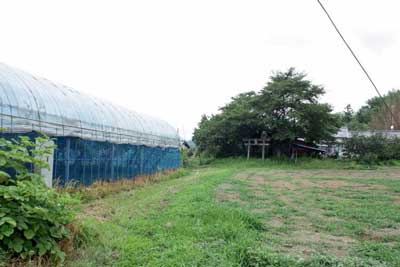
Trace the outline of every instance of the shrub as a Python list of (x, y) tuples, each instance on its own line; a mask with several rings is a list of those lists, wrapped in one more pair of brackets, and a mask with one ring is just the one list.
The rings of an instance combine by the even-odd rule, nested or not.
[(375, 164), (386, 161), (396, 160), (400, 159), (400, 138), (387, 138), (381, 135), (373, 135), (368, 137), (362, 136), (354, 136), (345, 142), (345, 146), (346, 152), (348, 157), (352, 158), (362, 163), (371, 164)]
[(42, 256), (50, 260), (55, 264), (63, 262), (64, 254), (59, 247), (59, 242), (69, 236), (67, 225), (72, 222), (73, 216), (72, 212), (68, 210), (67, 205), (71, 202), (71, 198), (66, 193), (59, 193), (45, 185), (43, 177), (39, 174), (30, 171), (30, 166), (39, 169), (48, 167), (46, 162), (41, 159), (49, 154), (54, 147), (46, 145), (50, 139), (46, 137), (39, 137), (33, 142), (27, 137), (20, 137), (16, 139), (8, 140), (0, 137), (0, 250), (3, 250), (10, 256), (26, 259)]
[(181, 159), (182, 165), (184, 168), (188, 167), (190, 163), (190, 159), (191, 155), (189, 155), (189, 151), (191, 150), (181, 149)]

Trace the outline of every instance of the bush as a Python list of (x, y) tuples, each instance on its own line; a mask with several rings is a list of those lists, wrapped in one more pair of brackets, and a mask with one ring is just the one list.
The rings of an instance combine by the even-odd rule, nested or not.
[(208, 165), (212, 163), (215, 159), (215, 157), (214, 157), (207, 152), (200, 152), (198, 151), (194, 152), (193, 150), (189, 150), (183, 149), (185, 150), (181, 150), (181, 155), (182, 167), (187, 168), (200, 167), (198, 166)]
[(393, 138), (389, 139), (381, 135), (373, 135), (368, 137), (362, 136), (354, 136), (345, 142), (345, 147), (347, 156), (358, 161), (359, 162), (367, 164), (376, 164), (382, 162), (386, 162), (400, 159), (400, 138)]
[(39, 256), (49, 259), (55, 264), (63, 261), (64, 255), (59, 246), (60, 242), (69, 236), (68, 224), (72, 222), (73, 214), (66, 206), (71, 202), (71, 198), (65, 193), (59, 193), (45, 185), (43, 177), (37, 173), (32, 173), (29, 167), (33, 166), (37, 169), (48, 167), (46, 162), (42, 160), (45, 156), (49, 155), (53, 147), (47, 145), (49, 140), (47, 137), (39, 137), (33, 142), (27, 137), (10, 140), (0, 138), (0, 250), (5, 251), (8, 255), (26, 260)]
[(189, 155), (189, 151), (191, 150), (181, 149), (181, 162), (183, 167), (185, 168), (189, 167), (190, 161), (190, 159), (191, 155)]

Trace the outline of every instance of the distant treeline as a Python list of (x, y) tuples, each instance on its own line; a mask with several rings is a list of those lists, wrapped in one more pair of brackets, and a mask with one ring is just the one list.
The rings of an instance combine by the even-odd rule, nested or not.
[(262, 132), (266, 132), (270, 141), (271, 145), (268, 151), (269, 155), (286, 154), (291, 154), (293, 144), (297, 138), (303, 138), (306, 144), (314, 145), (323, 141), (328, 142), (333, 140), (333, 136), (341, 126), (347, 126), (351, 130), (366, 130), (370, 129), (389, 130), (392, 124), (395, 129), (400, 129), (399, 120), (400, 122), (400, 91), (394, 90), (383, 96), (397, 118), (392, 118), (389, 111), (385, 106), (380, 98), (375, 97), (367, 101), (366, 105), (361, 107), (358, 111), (354, 111), (350, 105), (346, 106), (343, 112), (334, 113), (331, 105), (319, 101), (325, 91), (322, 86), (313, 84), (303, 72), (297, 72), (293, 67), (284, 72), (277, 71), (271, 75), (266, 85), (259, 91), (251, 91), (240, 94), (232, 98), (231, 102), (220, 108), (218, 113), (210, 116), (203, 115), (194, 133), (193, 139), (198, 146), (199, 151), (217, 157), (236, 156), (245, 155), (244, 138), (260, 138)]
[[(400, 123), (400, 91), (394, 89), (382, 97), (388, 106), (388, 107), (384, 104), (383, 100), (379, 97), (373, 97), (367, 101), (366, 105), (362, 106), (358, 111), (354, 111), (350, 104), (345, 107), (344, 111), (339, 114), (342, 119), (342, 123), (347, 126), (351, 130), (389, 130), (393, 124), (395, 131), (400, 129), (399, 121)], [(391, 111), (387, 108), (389, 107)], [(394, 115), (392, 118), (392, 114)]]

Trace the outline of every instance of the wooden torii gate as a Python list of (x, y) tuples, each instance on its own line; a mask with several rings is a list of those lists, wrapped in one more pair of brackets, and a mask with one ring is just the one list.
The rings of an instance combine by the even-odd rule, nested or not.
[(269, 143), (270, 139), (267, 136), (266, 132), (264, 131), (263, 130), (261, 137), (262, 138), (247, 138), (243, 139), (243, 141), (247, 147), (247, 160), (249, 160), (252, 146), (261, 146), (262, 148), (262, 160), (266, 159), (265, 158), (265, 147), (270, 145)]

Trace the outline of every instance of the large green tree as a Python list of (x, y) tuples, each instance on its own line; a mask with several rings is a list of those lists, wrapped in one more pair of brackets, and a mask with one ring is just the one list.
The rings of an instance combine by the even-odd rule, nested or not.
[(315, 85), (307, 79), (305, 74), (297, 72), (293, 67), (287, 71), (274, 73), (267, 84), (261, 91), (244, 93), (232, 98), (231, 102), (220, 109), (220, 113), (208, 117), (204, 116), (194, 132), (194, 139), (199, 146), (200, 150), (205, 150), (216, 156), (231, 156), (243, 153), (243, 138), (250, 138), (259, 137), (263, 131), (267, 133), (277, 152), (283, 148), (287, 151), (296, 138), (303, 138), (310, 143), (331, 139), (332, 134), (336, 132), (340, 124), (338, 116), (332, 114), (332, 108), (326, 104), (319, 103), (319, 97), (324, 94), (324, 90), (321, 86)]
[(232, 98), (232, 101), (228, 104), (220, 109), (220, 113), (209, 117), (204, 114), (198, 126), (195, 130), (193, 138), (201, 151), (206, 151), (215, 156), (227, 156), (240, 154), (242, 150), (242, 139), (246, 137), (255, 137), (261, 134), (260, 130), (262, 127), (255, 110), (253, 104), (256, 94), (255, 92), (246, 92)]

